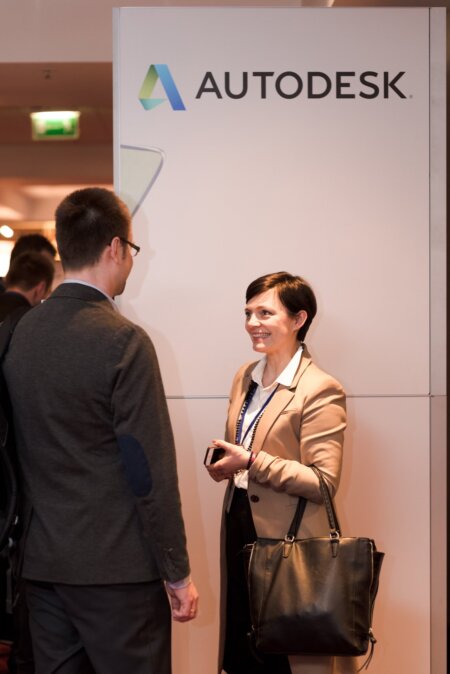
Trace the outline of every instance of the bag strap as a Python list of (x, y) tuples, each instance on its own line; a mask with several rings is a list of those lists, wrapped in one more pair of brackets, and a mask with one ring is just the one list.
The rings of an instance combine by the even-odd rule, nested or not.
[(330, 535), (334, 537), (341, 535), (340, 527), (329, 489), (321, 472), (315, 465), (311, 465), (310, 467), (319, 479), (319, 483), (322, 496), (327, 512), (330, 530)]
[[(314, 464), (308, 467), (310, 467), (319, 479), (319, 484), (321, 493), (326, 510), (330, 529), (330, 537), (335, 539), (340, 537), (341, 534), (338, 520), (328, 487), (320, 470), (314, 465)], [(285, 539), (288, 542), (294, 540), (298, 532), (307, 503), (307, 499), (303, 497), (299, 497), (297, 507), (292, 521)]]
[(284, 540), (290, 542), (294, 541), (300, 526), (301, 521), (307, 504), (307, 500), (303, 497), (299, 497), (297, 507), (292, 521), (287, 534)]

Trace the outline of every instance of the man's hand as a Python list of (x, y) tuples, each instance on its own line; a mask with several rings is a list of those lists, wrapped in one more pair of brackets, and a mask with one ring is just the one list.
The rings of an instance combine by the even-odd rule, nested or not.
[(188, 585), (182, 588), (176, 589), (169, 587), (166, 583), (166, 589), (171, 603), (173, 620), (181, 622), (186, 622), (195, 618), (197, 614), (199, 597), (195, 586), (192, 581)]

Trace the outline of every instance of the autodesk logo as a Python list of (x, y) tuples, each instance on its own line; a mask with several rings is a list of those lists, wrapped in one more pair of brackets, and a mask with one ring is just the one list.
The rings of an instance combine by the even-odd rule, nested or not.
[[(400, 87), (402, 78), (406, 75), (405, 71), (392, 72), (386, 71), (337, 71), (333, 72), (311, 71), (300, 74), (294, 71), (285, 71), (278, 73), (271, 71), (261, 71), (234, 73), (227, 71), (215, 76), (212, 71), (206, 71), (194, 99), (199, 100), (205, 96), (220, 99), (242, 99), (248, 95), (265, 99), (277, 96), (285, 100), (334, 98), (339, 99), (356, 99), (361, 98), (366, 100), (399, 98), (409, 99)], [(172, 109), (176, 111), (186, 109), (167, 65), (163, 64), (154, 64), (149, 67), (139, 93), (139, 99), (145, 110), (150, 110), (164, 102), (166, 98), (152, 98), (154, 87), (159, 80), (170, 102)]]
[(177, 111), (186, 109), (168, 67), (166, 64), (156, 64), (149, 67), (139, 93), (139, 99), (145, 110), (150, 110), (167, 100), (164, 98), (152, 98), (153, 89), (159, 79), (166, 93), (173, 110)]

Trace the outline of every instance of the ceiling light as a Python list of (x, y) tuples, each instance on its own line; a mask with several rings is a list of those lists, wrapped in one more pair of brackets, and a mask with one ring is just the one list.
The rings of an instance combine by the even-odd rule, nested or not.
[(32, 136), (33, 140), (76, 140), (79, 136), (79, 121), (80, 111), (42, 111), (30, 113), (32, 125)]
[(0, 226), (0, 235), (1, 235), (6, 238), (12, 238), (14, 234), (14, 230), (10, 227), (5, 224)]

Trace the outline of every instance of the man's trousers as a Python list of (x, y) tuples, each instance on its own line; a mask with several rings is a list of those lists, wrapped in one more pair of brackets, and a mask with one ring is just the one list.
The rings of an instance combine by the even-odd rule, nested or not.
[(152, 582), (132, 584), (82, 586), (46, 583), (27, 581), (27, 600), (30, 612), (30, 624), (36, 668), (35, 674), (171, 674), (171, 611), (162, 580)]

